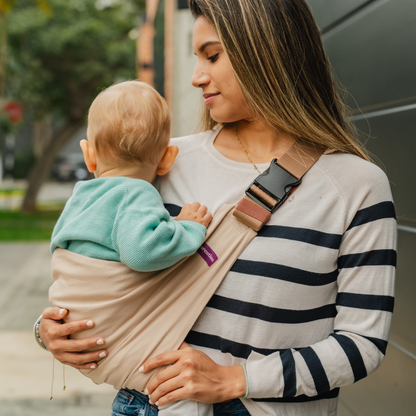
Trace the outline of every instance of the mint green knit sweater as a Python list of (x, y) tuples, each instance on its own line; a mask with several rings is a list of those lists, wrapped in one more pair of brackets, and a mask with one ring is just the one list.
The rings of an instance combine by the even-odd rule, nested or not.
[(164, 207), (161, 197), (155, 188), (148, 181), (123, 177), (106, 177), (76, 183), (72, 197), (68, 201), (52, 233), (51, 252), (59, 247), (91, 258), (121, 262), (132, 269), (144, 272), (158, 270), (171, 266), (183, 258), (192, 254), (199, 248), (205, 238), (206, 228), (197, 222), (171, 220), (168, 212)]

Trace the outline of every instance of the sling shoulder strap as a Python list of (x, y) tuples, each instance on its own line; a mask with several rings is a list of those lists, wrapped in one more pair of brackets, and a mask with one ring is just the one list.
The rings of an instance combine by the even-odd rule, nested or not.
[(306, 173), (326, 150), (326, 148), (300, 141), (296, 141), (280, 159), (273, 159), (268, 169), (255, 179), (245, 192), (245, 196), (237, 205), (233, 213), (235, 217), (255, 231), (259, 231), (269, 220), (271, 216), (286, 200), (293, 191), (300, 185), (302, 178)]

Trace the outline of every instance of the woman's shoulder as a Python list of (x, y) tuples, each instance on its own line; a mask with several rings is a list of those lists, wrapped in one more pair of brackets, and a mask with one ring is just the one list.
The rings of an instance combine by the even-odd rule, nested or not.
[(331, 154), (324, 154), (319, 160), (317, 165), (321, 170), (326, 172), (336, 179), (341, 183), (343, 182), (350, 183), (353, 181), (359, 181), (359, 183), (366, 183), (369, 179), (371, 182), (376, 181), (388, 182), (387, 176), (380, 167), (373, 163), (355, 155), (344, 153), (333, 153)]
[(374, 163), (363, 159), (355, 155), (343, 153), (334, 153), (321, 156), (316, 165), (316, 171), (320, 172), (342, 198), (351, 203), (352, 200), (366, 200), (368, 204), (383, 201), (391, 201), (392, 199), (389, 181), (384, 171)]

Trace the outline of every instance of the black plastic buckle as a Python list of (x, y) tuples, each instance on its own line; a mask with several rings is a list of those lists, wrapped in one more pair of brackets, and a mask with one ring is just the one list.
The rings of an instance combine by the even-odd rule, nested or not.
[[(261, 206), (270, 212), (273, 213), (283, 204), (291, 192), (293, 188), (301, 183), (302, 178), (298, 179), (293, 176), (280, 166), (276, 164), (277, 159), (273, 159), (270, 164), (270, 167), (255, 179), (246, 191), (246, 195)], [(273, 207), (267, 205), (254, 194), (250, 190), (253, 185), (257, 186), (262, 190), (273, 198), (278, 201)]]

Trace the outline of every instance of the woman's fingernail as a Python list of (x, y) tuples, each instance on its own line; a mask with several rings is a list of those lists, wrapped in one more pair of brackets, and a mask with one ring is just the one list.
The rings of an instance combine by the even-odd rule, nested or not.
[(86, 323), (87, 326), (92, 327), (93, 326), (93, 322), (94, 321), (90, 320)]
[(146, 395), (149, 395), (149, 392), (147, 388), (146, 388), (144, 392)]
[(59, 311), (59, 315), (63, 315), (63, 314), (65, 311), (65, 309), (60, 309)]
[[(141, 366), (138, 371), (141, 372), (145, 371), (144, 370), (144, 366)], [(147, 393), (146, 392), (146, 394), (147, 394)]]
[(102, 358), (106, 357), (107, 354), (105, 352), (101, 352), (99, 355), (100, 358)]
[(95, 369), (96, 367), (95, 363), (94, 365), (93, 363), (90, 367), (91, 369)]
[(105, 342), (101, 339), (97, 340), (96, 344), (97, 342), (97, 345), (103, 345), (104, 343)]
[(149, 396), (149, 404), (152, 404), (150, 405), (154, 404), (150, 398)]
[(159, 406), (158, 400), (155, 404), (157, 405), (155, 406)]

